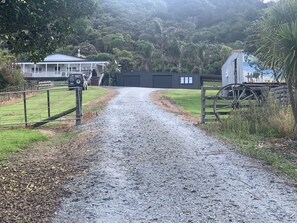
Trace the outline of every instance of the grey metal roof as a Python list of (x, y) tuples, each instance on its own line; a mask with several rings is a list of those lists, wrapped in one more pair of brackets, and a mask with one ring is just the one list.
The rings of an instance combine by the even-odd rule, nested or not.
[(62, 54), (54, 54), (47, 56), (44, 60), (44, 62), (73, 62), (77, 61), (80, 62), (85, 61), (87, 60), (78, 57), (70, 56)]

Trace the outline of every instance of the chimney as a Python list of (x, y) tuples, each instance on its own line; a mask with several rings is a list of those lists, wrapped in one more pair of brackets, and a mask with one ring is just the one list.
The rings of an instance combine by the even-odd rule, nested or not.
[(81, 57), (80, 50), (81, 49), (78, 49), (78, 53), (77, 56), (80, 57)]

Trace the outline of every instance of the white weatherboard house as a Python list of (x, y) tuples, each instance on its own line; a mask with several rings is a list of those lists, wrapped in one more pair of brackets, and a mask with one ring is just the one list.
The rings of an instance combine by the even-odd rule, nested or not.
[(16, 62), (20, 67), (21, 71), (25, 77), (38, 78), (48, 78), (63, 77), (67, 77), (69, 73), (74, 72), (83, 72), (88, 75), (92, 73), (92, 76), (98, 77), (100, 83), (103, 77), (104, 69), (110, 63), (106, 61), (89, 61), (85, 59), (77, 57), (60, 54), (54, 54), (46, 57), (43, 61), (38, 63), (28, 62)]
[[(229, 84), (238, 83), (238, 84), (247, 83), (262, 83), (273, 82), (274, 80), (273, 71), (271, 70), (260, 70), (255, 66), (257, 65), (252, 65), (251, 61), (255, 60), (256, 58), (250, 55), (248, 55), (241, 50), (234, 50), (222, 67), (222, 85), (223, 87)], [(260, 72), (259, 76), (255, 74)]]

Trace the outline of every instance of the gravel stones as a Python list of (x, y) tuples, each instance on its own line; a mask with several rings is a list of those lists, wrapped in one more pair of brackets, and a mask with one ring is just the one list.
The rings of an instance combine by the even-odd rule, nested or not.
[(149, 95), (153, 90), (137, 88), (119, 88), (119, 93), (108, 105), (99, 116), (84, 126), (82, 129), (98, 133), (86, 144), (93, 150), (93, 162), (88, 174), (77, 178), (64, 189), (74, 192), (70, 197), (64, 200), (53, 222), (100, 222), (104, 223), (149, 222), (253, 222), (262, 223), (271, 222), (297, 222), (295, 215), (297, 195), (296, 190), (293, 186), (288, 185), (288, 180), (280, 177), (263, 167), (261, 163), (237, 153), (233, 146), (224, 143), (207, 135), (201, 130), (170, 113), (162, 110), (151, 102)]

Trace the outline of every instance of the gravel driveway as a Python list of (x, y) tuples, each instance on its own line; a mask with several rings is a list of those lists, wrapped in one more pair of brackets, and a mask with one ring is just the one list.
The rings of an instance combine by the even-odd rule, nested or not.
[(163, 111), (151, 102), (149, 95), (153, 90), (136, 88), (120, 88), (118, 96), (114, 98), (97, 118), (82, 128), (96, 132), (96, 136), (87, 146), (94, 149), (93, 161), (92, 166), (88, 174), (77, 178), (66, 188), (73, 194), (68, 198), (64, 200), (53, 222), (69, 222), (86, 223), (90, 222), (107, 223), (130, 223), (166, 222), (170, 223), (199, 222), (253, 222), (257, 223), (290, 222), (297, 222), (297, 191), (288, 180), (278, 176), (260, 163), (252, 159), (239, 154), (234, 147), (212, 137), (201, 130), (170, 113)]

